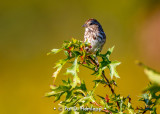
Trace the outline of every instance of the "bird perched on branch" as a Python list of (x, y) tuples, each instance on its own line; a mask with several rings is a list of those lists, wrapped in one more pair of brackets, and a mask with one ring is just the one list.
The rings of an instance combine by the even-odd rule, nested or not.
[(83, 26), (84, 28), (85, 26), (84, 41), (85, 42), (87, 42), (91, 44), (91, 47), (85, 47), (85, 49), (89, 52), (95, 53), (99, 50), (100, 51), (102, 50), (104, 43), (105, 45), (106, 40), (106, 36), (104, 32), (100, 23), (95, 19), (91, 19), (87, 20)]

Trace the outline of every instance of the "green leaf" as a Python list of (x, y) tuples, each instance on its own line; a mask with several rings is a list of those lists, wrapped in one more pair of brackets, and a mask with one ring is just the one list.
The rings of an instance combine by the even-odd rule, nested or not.
[(156, 92), (160, 92), (160, 85), (159, 85), (155, 83), (156, 84), (152, 84), (143, 91), (144, 92), (149, 91), (153, 94), (158, 93)]
[(144, 71), (145, 73), (151, 81), (155, 83), (160, 84), (160, 73), (159, 73), (154, 70), (149, 68), (145, 68)]
[(95, 84), (92, 91), (91, 91), (90, 95), (93, 95), (100, 82), (96, 81), (95, 82), (94, 80)]
[(99, 95), (96, 95), (99, 97), (103, 100), (105, 100), (105, 98)]
[(65, 50), (64, 53), (68, 58), (69, 56), (69, 55), (68, 51)]
[(64, 49), (52, 49), (51, 52), (47, 53), (47, 55), (51, 54), (55, 54), (63, 50)]
[(71, 107), (75, 106), (78, 102), (82, 97), (81, 95), (81, 98), (79, 96), (76, 96), (72, 97), (72, 98), (67, 100), (67, 102), (64, 102), (64, 101), (60, 104), (67, 106), (67, 107)]
[(49, 92), (45, 94), (46, 97), (50, 97), (56, 94), (55, 93), (54, 91), (51, 92)]
[(86, 63), (88, 64), (81, 64), (79, 61), (78, 65), (79, 64), (91, 70), (95, 71), (95, 67), (93, 67), (90, 63), (89, 65), (88, 60), (86, 60)]
[(84, 105), (91, 102), (95, 102), (95, 100), (92, 95), (90, 95), (85, 97), (84, 97), (79, 100), (79, 102), (82, 102), (83, 104)]
[[(63, 80), (63, 83), (65, 83), (65, 85), (59, 85), (58, 87), (51, 85), (50, 87), (52, 91), (48, 93), (45, 94), (46, 98), (47, 97), (55, 96), (55, 101), (59, 100), (62, 95), (66, 92), (68, 93), (69, 91), (70, 93), (71, 85), (68, 85), (68, 82)], [(67, 84), (67, 85), (66, 86), (66, 84)], [(69, 96), (68, 95), (68, 97), (69, 97)]]
[(71, 41), (64, 41), (64, 43), (69, 43)]
[(68, 100), (72, 95), (72, 89), (71, 91), (67, 91), (66, 99), (64, 100)]
[(116, 72), (116, 67), (121, 64), (121, 63), (117, 61), (115, 61), (111, 62), (108, 66), (108, 67), (110, 71), (111, 80), (112, 79), (114, 75), (116, 78), (120, 78), (117, 71)]
[(80, 87), (81, 89), (82, 90), (86, 92), (87, 90), (84, 80), (83, 80)]
[(74, 55), (77, 57), (82, 54), (78, 51), (73, 51)]
[(59, 85), (58, 87), (54, 86), (51, 86), (51, 90), (54, 91), (55, 94), (62, 91), (68, 91), (72, 88), (71, 87), (70, 85), (66, 86), (67, 85), (62, 86), (64, 85)]
[(71, 84), (71, 78), (68, 78), (68, 84)]
[(157, 114), (156, 107), (157, 106), (154, 106), (152, 112), (151, 110), (151, 114)]
[(75, 44), (76, 44), (78, 40), (74, 38), (72, 38), (72, 43)]
[(61, 96), (62, 95), (66, 92), (61, 91), (61, 92), (52, 91), (45, 94), (46, 98), (47, 97), (55, 96), (56, 97), (55, 99), (57, 102), (57, 98), (59, 100)]
[(71, 67), (67, 68), (67, 70), (66, 74), (72, 74), (73, 76), (73, 81), (72, 88), (74, 88), (79, 82), (80, 84), (80, 78), (78, 76), (77, 72), (79, 72), (79, 66), (78, 61), (78, 57), (76, 57)]
[(96, 75), (98, 79), (102, 74), (102, 68), (100, 68), (99, 67), (98, 72), (96, 72), (98, 71), (94, 72), (98, 74)]
[(145, 104), (149, 105), (150, 103), (150, 94), (149, 93), (146, 93), (142, 94), (140, 99), (138, 100), (140, 101), (144, 101), (145, 103)]
[(127, 109), (129, 114), (135, 114), (134, 109), (132, 107), (131, 103), (129, 101), (127, 105), (128, 106)]
[(111, 47), (113, 48), (109, 48), (106, 54), (108, 58), (109, 58), (109, 57), (113, 51), (115, 46)]
[(160, 72), (158, 72), (151, 68), (142, 63), (143, 62), (136, 61), (136, 65), (137, 63), (138, 65), (143, 67), (144, 69), (145, 74), (147, 75), (150, 80), (154, 83), (160, 84)]
[(58, 69), (54, 72), (52, 77), (54, 77), (54, 83), (56, 79), (58, 74), (62, 68), (65, 63), (70, 59), (68, 58), (66, 59), (64, 59), (60, 60), (57, 64), (56, 62), (56, 66), (53, 68), (57, 68)]
[(58, 87), (54, 85), (50, 85), (50, 89), (53, 90), (57, 89)]
[(54, 95), (55, 97), (55, 101), (54, 102), (58, 101), (65, 92), (62, 92)]
[(93, 80), (93, 82), (98, 83), (104, 84), (108, 85), (110, 83), (107, 83), (104, 79), (100, 79), (98, 80)]
[(64, 85), (68, 85), (68, 82), (64, 80), (62, 80), (62, 81)]

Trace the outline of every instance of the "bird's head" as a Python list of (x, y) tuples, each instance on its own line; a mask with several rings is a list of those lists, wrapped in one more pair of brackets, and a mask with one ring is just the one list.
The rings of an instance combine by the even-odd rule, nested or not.
[(100, 23), (95, 19), (88, 19), (82, 27), (88, 28), (91, 27), (96, 26), (100, 26)]

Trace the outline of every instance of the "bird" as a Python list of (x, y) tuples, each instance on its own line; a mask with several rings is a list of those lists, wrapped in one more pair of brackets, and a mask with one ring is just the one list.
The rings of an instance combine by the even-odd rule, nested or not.
[(84, 38), (84, 42), (90, 43), (90, 47), (86, 47), (84, 48), (88, 51), (86, 52), (96, 53), (99, 49), (100, 53), (106, 41), (106, 37), (105, 32), (104, 32), (102, 27), (100, 23), (95, 19), (91, 18), (92, 19), (88, 19), (83, 26), (84, 28), (85, 26)]

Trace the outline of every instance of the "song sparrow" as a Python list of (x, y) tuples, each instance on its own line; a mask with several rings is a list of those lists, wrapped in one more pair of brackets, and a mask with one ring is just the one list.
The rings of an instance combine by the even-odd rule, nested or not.
[(84, 48), (89, 52), (90, 52), (94, 53), (98, 51), (99, 49), (101, 52), (103, 45), (104, 45), (106, 40), (106, 36), (102, 28), (102, 27), (99, 22), (95, 19), (90, 19), (88, 20), (87, 20), (83, 26), (84, 28), (85, 26), (84, 41), (85, 42), (87, 42), (91, 44), (91, 45), (90, 49), (89, 47)]

